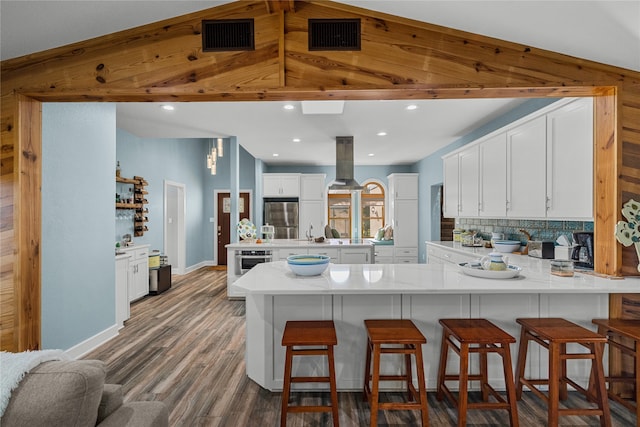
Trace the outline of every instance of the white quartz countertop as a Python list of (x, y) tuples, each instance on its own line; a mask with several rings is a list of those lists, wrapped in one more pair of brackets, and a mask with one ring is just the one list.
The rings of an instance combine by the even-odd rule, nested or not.
[(254, 241), (243, 241), (226, 245), (225, 247), (229, 249), (250, 249), (273, 248), (298, 248), (302, 247), (306, 248), (319, 247), (342, 247), (346, 246), (353, 247), (370, 247), (374, 245), (370, 240), (334, 239), (326, 239), (322, 242), (318, 243), (304, 239), (275, 239), (270, 242), (257, 243)]
[(560, 277), (552, 275), (547, 271), (528, 271), (525, 267), (519, 277), (499, 280), (472, 277), (464, 274), (456, 264), (329, 264), (328, 268), (319, 276), (298, 276), (292, 273), (285, 261), (259, 264), (237, 280), (233, 285), (248, 293), (272, 295), (339, 294), (457, 294), (542, 293), (590, 293), (594, 294), (623, 293), (640, 293), (640, 278), (610, 279), (597, 277), (577, 272), (573, 277)]

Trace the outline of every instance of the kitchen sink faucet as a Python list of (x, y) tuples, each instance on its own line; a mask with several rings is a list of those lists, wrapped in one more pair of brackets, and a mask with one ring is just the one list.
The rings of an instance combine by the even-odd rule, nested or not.
[(312, 231), (313, 229), (312, 223), (309, 224), (309, 229), (307, 230), (305, 234), (307, 239), (310, 241), (313, 239)]

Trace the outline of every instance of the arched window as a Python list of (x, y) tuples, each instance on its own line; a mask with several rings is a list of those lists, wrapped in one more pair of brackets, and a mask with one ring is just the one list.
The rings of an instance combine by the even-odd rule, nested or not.
[(385, 225), (385, 196), (383, 187), (379, 184), (375, 182), (367, 182), (363, 184), (364, 188), (361, 194), (361, 212), (362, 238), (371, 238), (375, 237), (376, 232)]
[(348, 192), (341, 192), (333, 191), (328, 193), (328, 223), (331, 228), (337, 230), (340, 234), (340, 238), (351, 238), (351, 194)]

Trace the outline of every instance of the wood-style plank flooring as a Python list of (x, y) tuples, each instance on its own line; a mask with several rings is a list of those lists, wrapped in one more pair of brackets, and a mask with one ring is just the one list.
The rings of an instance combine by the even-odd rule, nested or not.
[[(246, 377), (244, 359), (245, 338), (243, 301), (229, 301), (226, 297), (226, 272), (204, 268), (184, 276), (173, 276), (172, 289), (160, 295), (146, 297), (131, 306), (131, 316), (118, 336), (83, 358), (104, 360), (108, 367), (107, 382), (123, 384), (126, 401), (161, 400), (168, 406), (171, 426), (279, 426), (281, 394), (264, 390)], [(367, 426), (369, 421), (369, 408), (359, 392), (339, 392), (340, 422), (342, 427)], [(546, 404), (528, 391), (518, 405), (520, 426), (546, 426)], [(446, 401), (438, 402), (431, 391), (428, 395), (430, 426), (449, 426), (457, 424), (456, 410)], [(419, 413), (411, 411), (380, 411), (378, 426), (420, 426)], [(468, 417), (468, 426), (499, 426), (508, 425), (507, 411), (485, 411), (471, 410)], [(311, 413), (307, 414), (289, 414), (288, 426), (331, 426), (330, 414)], [(610, 401), (613, 426), (636, 426), (636, 416), (614, 401)], [(598, 426), (599, 422), (597, 417), (561, 417), (561, 426)], [(295, 393), (291, 396), (297, 403), (318, 397), (313, 393)], [(581, 397), (571, 393), (569, 405), (581, 404)], [(388, 393), (386, 399), (400, 399), (400, 394)]]

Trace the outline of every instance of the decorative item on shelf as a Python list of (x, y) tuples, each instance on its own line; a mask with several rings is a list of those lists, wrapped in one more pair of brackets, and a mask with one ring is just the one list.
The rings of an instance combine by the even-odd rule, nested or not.
[(640, 203), (632, 199), (623, 204), (622, 214), (628, 221), (619, 221), (616, 226), (616, 230), (615, 234), (618, 241), (622, 244), (627, 247), (633, 244), (635, 247), (639, 262), (637, 268), (640, 272)]
[(121, 175), (121, 170), (120, 163), (121, 162), (117, 161), (116, 172), (116, 177), (120, 177)]

